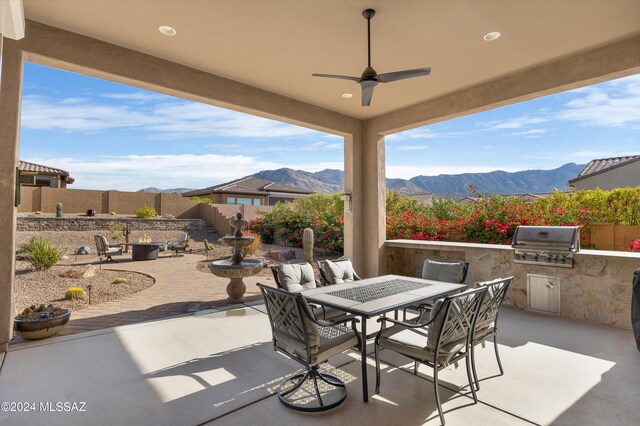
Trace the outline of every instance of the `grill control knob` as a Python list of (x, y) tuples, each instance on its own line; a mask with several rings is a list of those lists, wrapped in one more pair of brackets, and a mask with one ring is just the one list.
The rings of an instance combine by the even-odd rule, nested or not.
[(562, 255), (559, 255), (557, 259), (557, 262), (560, 263), (565, 263), (566, 261), (566, 257)]

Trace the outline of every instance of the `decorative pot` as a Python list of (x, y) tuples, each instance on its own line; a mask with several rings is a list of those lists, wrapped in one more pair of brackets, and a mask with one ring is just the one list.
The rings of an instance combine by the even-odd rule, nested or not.
[(53, 318), (35, 319), (14, 319), (14, 331), (23, 338), (29, 340), (34, 340), (46, 338), (54, 335), (61, 331), (69, 320), (70, 319), (71, 311), (67, 309), (64, 309), (65, 313), (62, 314)]

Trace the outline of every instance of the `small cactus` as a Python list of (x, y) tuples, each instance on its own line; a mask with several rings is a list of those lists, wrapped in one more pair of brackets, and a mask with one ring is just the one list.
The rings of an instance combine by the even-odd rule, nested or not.
[(312, 228), (305, 228), (303, 232), (303, 242), (304, 256), (305, 262), (309, 263), (313, 263), (314, 235)]
[(61, 202), (58, 202), (56, 205), (56, 217), (60, 218), (61, 217), (63, 216), (63, 207)]
[(128, 281), (124, 278), (116, 278), (113, 282), (113, 284), (122, 284), (127, 282)]
[(84, 289), (77, 287), (68, 288), (65, 294), (65, 299), (69, 300), (76, 299), (83, 299), (86, 295), (86, 293)]

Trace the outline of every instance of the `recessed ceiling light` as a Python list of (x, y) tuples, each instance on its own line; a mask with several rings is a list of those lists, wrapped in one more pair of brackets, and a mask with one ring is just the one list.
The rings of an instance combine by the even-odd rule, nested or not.
[(342, 97), (346, 99), (352, 98), (353, 96), (353, 94), (349, 93), (346, 93), (342, 94)]
[(164, 25), (159, 27), (159, 31), (163, 34), (169, 36), (173, 36), (177, 33), (175, 29), (169, 26), (164, 26)]
[(501, 33), (499, 32), (489, 32), (483, 37), (485, 41), (493, 41), (497, 39), (501, 36)]

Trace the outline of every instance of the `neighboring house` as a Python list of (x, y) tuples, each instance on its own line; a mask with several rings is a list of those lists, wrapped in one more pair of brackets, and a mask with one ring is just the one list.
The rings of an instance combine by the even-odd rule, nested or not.
[(454, 196), (454, 199), (456, 199), (463, 204), (471, 204), (480, 200), (482, 198), (477, 197), (467, 196)]
[[(503, 195), (509, 197), (520, 197), (525, 203), (530, 204), (534, 202), (535, 200), (546, 197), (550, 195), (549, 193), (527, 193), (525, 194), (495, 194), (498, 195)], [(455, 195), (453, 196), (447, 196), (450, 198), (458, 201), (464, 204), (471, 204), (480, 200), (481, 198), (468, 195)], [(487, 197), (493, 194), (485, 194)]]
[(635, 187), (640, 185), (640, 154), (635, 156), (617, 157), (592, 160), (580, 173), (577, 177), (568, 182), (570, 187), (579, 190), (595, 189), (599, 188), (603, 190), (607, 190), (626, 187)]
[(196, 196), (212, 199), (214, 203), (219, 204), (267, 205), (273, 205), (279, 202), (284, 202), (289, 201), (312, 194), (312, 191), (310, 191), (287, 185), (281, 184), (266, 180), (252, 177), (246, 177), (234, 181), (206, 188), (182, 193), (183, 197), (189, 197)]
[(513, 195), (518, 196), (521, 198), (526, 202), (524, 203), (530, 204), (534, 202), (538, 199), (544, 198), (550, 195), (549, 193), (528, 193), (526, 194), (515, 194)]
[(19, 161), (18, 168), (20, 176), (19, 181), (22, 186), (50, 187), (55, 188), (66, 188), (68, 184), (72, 184), (75, 180), (69, 176), (69, 172), (67, 171), (24, 161)]
[(420, 193), (418, 194), (410, 194), (409, 197), (410, 198), (417, 201), (421, 204), (426, 206), (430, 206), (433, 204), (434, 194), (432, 193)]

